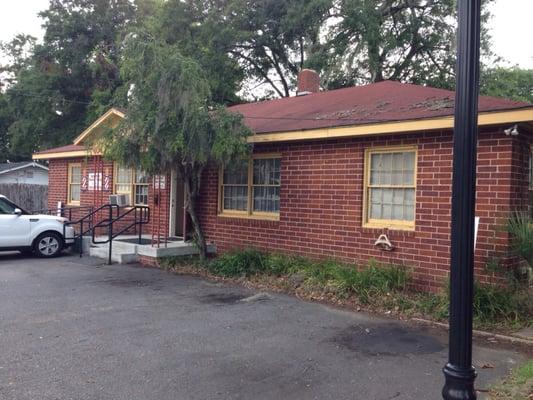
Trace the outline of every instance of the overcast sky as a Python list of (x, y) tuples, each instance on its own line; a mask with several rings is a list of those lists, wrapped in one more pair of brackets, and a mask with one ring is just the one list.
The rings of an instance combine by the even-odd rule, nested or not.
[[(509, 61), (512, 65), (517, 64), (523, 68), (533, 68), (533, 47), (531, 29), (533, 10), (533, 0), (496, 0), (492, 10), (494, 16), (490, 24), (491, 32), (493, 39), (493, 52)], [(41, 38), (42, 36), (41, 21), (36, 14), (40, 11), (47, 8), (48, 0), (23, 0), (13, 1), (2, 0), (2, 11), (0, 15), (0, 41), (8, 41), (17, 33), (26, 33)]]

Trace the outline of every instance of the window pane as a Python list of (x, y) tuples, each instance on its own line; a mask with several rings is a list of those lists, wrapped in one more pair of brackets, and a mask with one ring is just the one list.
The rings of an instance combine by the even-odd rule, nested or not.
[(247, 210), (248, 194), (248, 186), (235, 186), (227, 185), (223, 187), (223, 208), (226, 210), (234, 210), (245, 211)]
[(135, 173), (135, 183), (143, 183), (147, 184), (149, 180), (149, 178), (147, 174), (144, 171), (137, 169)]
[(382, 208), (380, 204), (372, 204), (370, 210), (370, 216), (368, 216), (372, 219), (382, 219), (382, 214), (381, 212)]
[(253, 159), (253, 185), (280, 185), (280, 159)]
[(79, 201), (80, 199), (80, 185), (78, 184), (71, 184), (70, 189), (70, 200), (73, 201)]
[(253, 210), (263, 212), (279, 212), (279, 186), (254, 186)]
[(414, 203), (415, 189), (407, 188), (397, 188), (393, 189), (383, 188), (370, 188), (369, 193), (368, 218), (373, 219), (386, 219), (412, 221), (414, 218)]
[(392, 219), (392, 205), (390, 204), (383, 204), (382, 209), (382, 218), (385, 219), (389, 220)]
[(148, 203), (148, 185), (136, 185), (135, 188), (135, 204), (142, 205), (147, 205)]
[(247, 185), (248, 181), (248, 160), (240, 160), (242, 161), (237, 161), (230, 165), (224, 168), (223, 180), (223, 184)]
[(393, 189), (383, 189), (383, 203), (390, 204), (392, 204), (392, 201)]
[(382, 189), (374, 188), (370, 192), (371, 194), (370, 199), (371, 197), (371, 203), (380, 204), (382, 203), (383, 190)]
[(11, 203), (4, 200), (5, 199), (0, 199), (0, 214), (13, 214), (14, 211), (16, 207), (12, 204)]
[(71, 169), (71, 183), (76, 184), (80, 184), (81, 182), (81, 167), (79, 166), (72, 166)]
[(403, 206), (394, 204), (392, 207), (392, 219), (397, 220), (402, 220), (403, 218)]
[(413, 221), (414, 219), (414, 205), (405, 205), (404, 208), (404, 213), (403, 220), (409, 221)]
[(121, 166), (117, 167), (117, 184), (131, 184), (131, 171), (129, 168), (125, 168), (125, 167)]

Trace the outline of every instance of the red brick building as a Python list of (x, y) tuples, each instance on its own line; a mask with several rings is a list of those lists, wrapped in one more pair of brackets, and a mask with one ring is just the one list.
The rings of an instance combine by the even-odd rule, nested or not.
[[(319, 258), (328, 257), (363, 264), (370, 258), (410, 266), (419, 285), (428, 289), (440, 287), (449, 270), (452, 162), (453, 92), (394, 82), (382, 82), (365, 86), (319, 92), (317, 76), (307, 70), (299, 79), (300, 89), (296, 97), (233, 106), (230, 110), (241, 113), (254, 134), (248, 141), (254, 145), (251, 157), (224, 170), (216, 166), (209, 167), (203, 177), (199, 215), (207, 238), (221, 252), (238, 247), (252, 247)], [(514, 262), (509, 253), (509, 236), (501, 229), (510, 211), (532, 209), (533, 104), (480, 96), (476, 215), (479, 219), (476, 250), (476, 275), (481, 282), (497, 279), (485, 270), (486, 262), (496, 260), (506, 265)], [(187, 227), (183, 212), (183, 189), (176, 172), (171, 171), (163, 178), (146, 177), (141, 171), (130, 171), (106, 161), (87, 147), (88, 139), (107, 126), (114, 126), (125, 114), (113, 108), (79, 136), (72, 145), (36, 153), (33, 158), (50, 160), (50, 208), (60, 203), (85, 205), (106, 203), (110, 193), (125, 193), (137, 204), (148, 204), (153, 210), (152, 231), (163, 228), (165, 234), (182, 237)], [(393, 248), (374, 244), (381, 234), (385, 234)]]

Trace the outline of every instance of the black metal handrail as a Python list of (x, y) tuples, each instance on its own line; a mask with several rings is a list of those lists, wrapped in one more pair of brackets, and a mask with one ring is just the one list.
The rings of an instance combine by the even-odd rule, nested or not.
[[(138, 232), (139, 244), (142, 244), (142, 226), (150, 222), (150, 208), (147, 206), (133, 206), (128, 210), (115, 218), (113, 218), (112, 209), (109, 210), (109, 218), (99, 222), (92, 227), (92, 235), (91, 239), (93, 244), (104, 244), (109, 243), (108, 264), (111, 264), (112, 250), (112, 241), (118, 236), (134, 227), (137, 229), (137, 225), (139, 227)], [(124, 227), (119, 231), (114, 231), (114, 224), (122, 220), (126, 217), (133, 214), (134, 218), (132, 222)], [(107, 228), (108, 232), (107, 239), (97, 241), (95, 238), (97, 228)]]
[[(91, 232), (94, 226), (94, 217), (99, 213), (107, 209), (109, 214), (109, 218), (113, 218), (113, 210), (116, 209), (117, 217), (119, 214), (119, 206), (111, 204), (106, 204), (94, 209), (93, 207), (89, 207), (91, 212), (74, 221), (71, 220), (71, 217), (63, 226), (63, 237), (66, 239), (80, 240), (79, 247), (79, 254), (81, 258), (83, 251), (83, 236)], [(74, 237), (66, 238), (66, 226), (75, 226), (79, 224), (79, 229), (74, 229)], [(83, 229), (85, 224), (87, 224), (87, 228)]]

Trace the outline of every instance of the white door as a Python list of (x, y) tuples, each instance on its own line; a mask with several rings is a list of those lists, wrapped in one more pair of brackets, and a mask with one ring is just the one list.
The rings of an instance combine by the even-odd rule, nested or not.
[(31, 226), (30, 219), (31, 215), (23, 214), (21, 215), (15, 214), (16, 205), (4, 198), (0, 198), (0, 247), (10, 247), (31, 246)]

